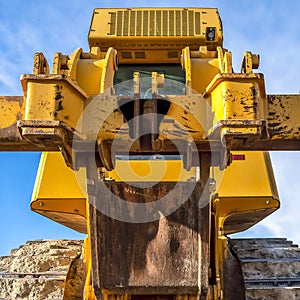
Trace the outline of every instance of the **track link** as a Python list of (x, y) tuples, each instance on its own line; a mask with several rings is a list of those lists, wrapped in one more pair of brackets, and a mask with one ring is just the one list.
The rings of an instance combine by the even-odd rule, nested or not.
[(246, 300), (262, 299), (267, 300), (295, 300), (300, 299), (300, 248), (296, 245), (284, 238), (263, 238), (259, 239), (229, 239), (229, 244), (233, 255), (239, 259), (241, 265), (245, 287)]

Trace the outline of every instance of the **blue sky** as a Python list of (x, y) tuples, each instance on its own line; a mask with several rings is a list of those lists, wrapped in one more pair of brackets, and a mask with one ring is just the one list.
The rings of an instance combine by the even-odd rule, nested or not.
[[(0, 95), (21, 95), (22, 91), (19, 81), (20, 74), (31, 73), (34, 52), (44, 52), (51, 66), (54, 53), (58, 51), (69, 54), (79, 46), (88, 51), (87, 36), (93, 7), (122, 7), (149, 6), (149, 1), (114, 1), (54, 0), (50, 1), (30, 0), (1, 0), (0, 5)], [(300, 58), (299, 54), (300, 44), (300, 0), (280, 1), (262, 0), (258, 1), (214, 0), (208, 1), (180, 1), (177, 6), (188, 7), (200, 6), (205, 7), (218, 7), (223, 21), (225, 41), (224, 46), (232, 51), (235, 71), (239, 71), (243, 53), (248, 50), (261, 55), (260, 72), (265, 73), (267, 93), (299, 93), (300, 85)], [(30, 211), (29, 205), (40, 153), (0, 153), (0, 255), (7, 255), (11, 249), (32, 239), (82, 238), (83, 236)], [(272, 153), (273, 165), (283, 208), (243, 235), (249, 236), (285, 236), (300, 244), (299, 220), (300, 202), (298, 191), (300, 176), (299, 164), (300, 153)], [(174, 1), (160, 1), (160, 6), (169, 7), (174, 6)]]

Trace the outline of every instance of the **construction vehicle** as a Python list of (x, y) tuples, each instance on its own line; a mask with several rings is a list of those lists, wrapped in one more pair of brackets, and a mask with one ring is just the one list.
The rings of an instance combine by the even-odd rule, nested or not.
[[(21, 75), (24, 97), (1, 97), (0, 151), (43, 151), (31, 204), (32, 210), (79, 232), (88, 234), (84, 242), (83, 258), (75, 257), (65, 282), (64, 299), (246, 299), (284, 299), (289, 296), (297, 299), (297, 288), (300, 284), (299, 249), (280, 239), (266, 240), (229, 240), (226, 235), (246, 230), (279, 208), (279, 199), (267, 150), (300, 150), (299, 95), (266, 95), (263, 74), (252, 72), (259, 67), (259, 55), (245, 52), (239, 73), (233, 72), (231, 52), (223, 48), (222, 24), (217, 9), (207, 8), (137, 8), (133, 9), (95, 9), (89, 33), (90, 53), (77, 48), (70, 56), (59, 53), (55, 53), (52, 73), (43, 53), (35, 53), (33, 74)], [(77, 277), (76, 268), (83, 261), (86, 270), (84, 279)], [(271, 268), (283, 262), (292, 268), (287, 270), (282, 267), (276, 272)], [(262, 260), (262, 252), (273, 259)], [(269, 271), (269, 278), (265, 277), (263, 270)], [(262, 266), (252, 269), (250, 263)]]

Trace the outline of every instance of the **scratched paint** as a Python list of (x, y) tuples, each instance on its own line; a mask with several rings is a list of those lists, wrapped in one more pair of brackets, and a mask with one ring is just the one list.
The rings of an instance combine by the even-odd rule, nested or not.
[(269, 95), (268, 98), (268, 112), (266, 117), (267, 121), (267, 129), (270, 139), (300, 139), (300, 109), (299, 105), (300, 99), (300, 95)]

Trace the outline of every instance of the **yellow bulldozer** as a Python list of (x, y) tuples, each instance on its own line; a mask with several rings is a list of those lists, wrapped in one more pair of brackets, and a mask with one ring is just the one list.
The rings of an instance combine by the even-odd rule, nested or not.
[[(211, 8), (115, 8), (94, 10), (88, 37), (90, 52), (77, 49), (70, 55), (55, 53), (52, 73), (43, 53), (35, 53), (32, 74), (22, 75), (21, 80), (24, 96), (0, 96), (0, 151), (42, 151), (41, 159), (31, 204), (32, 210), (54, 221), (87, 235), (84, 242), (82, 255), (75, 258), (65, 279), (63, 299), (147, 300), (248, 299), (299, 299), (300, 271), (299, 249), (284, 239), (228, 239), (227, 235), (247, 230), (278, 209), (280, 204), (268, 151), (275, 150), (300, 150), (300, 95), (266, 95), (264, 75), (253, 71), (259, 67), (259, 55), (245, 51), (240, 72), (233, 72), (231, 52), (223, 48), (223, 30), (218, 10)], [(85, 276), (78, 276), (79, 264), (84, 264)]]

